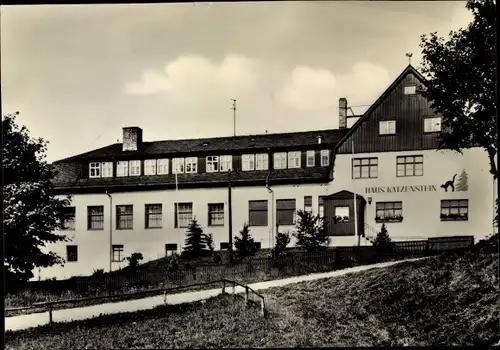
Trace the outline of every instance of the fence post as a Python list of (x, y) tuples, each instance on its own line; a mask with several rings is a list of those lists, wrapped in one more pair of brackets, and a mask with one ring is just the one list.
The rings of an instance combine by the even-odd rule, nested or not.
[(165, 288), (164, 295), (164, 304), (167, 304), (167, 291)]
[(49, 325), (52, 325), (53, 323), (53, 315), (52, 313), (53, 309), (53, 305), (51, 304), (50, 303), (48, 307), (49, 315)]
[(245, 304), (249, 304), (248, 303), (249, 290), (248, 286), (245, 286)]
[(222, 290), (222, 294), (226, 294), (225, 290), (226, 284), (225, 280), (222, 280), (223, 284)]
[(235, 283), (236, 282), (232, 281), (232, 294), (235, 295)]
[(264, 298), (261, 298), (261, 314), (264, 318), (265, 314), (265, 307)]

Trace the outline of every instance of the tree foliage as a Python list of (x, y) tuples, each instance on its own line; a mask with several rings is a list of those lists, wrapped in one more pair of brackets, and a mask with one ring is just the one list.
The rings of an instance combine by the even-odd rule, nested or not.
[(182, 257), (191, 258), (196, 258), (200, 257), (205, 256), (209, 253), (209, 249), (206, 243), (207, 243), (206, 236), (203, 232), (203, 230), (199, 224), (196, 219), (193, 219), (189, 225), (187, 230), (186, 235), (185, 245), (183, 250)]
[(383, 223), (380, 231), (377, 235), (373, 243), (374, 248), (375, 247), (376, 252), (382, 253), (389, 252), (393, 250), (395, 246), (395, 244), (391, 239), (389, 236), (385, 223)]
[(234, 243), (237, 254), (240, 259), (243, 259), (247, 257), (252, 256), (258, 251), (258, 249), (255, 244), (254, 240), (250, 233), (249, 225), (245, 222), (240, 232), (241, 237), (236, 236), (234, 239), (236, 243)]
[(298, 218), (294, 235), (297, 240), (296, 245), (310, 251), (315, 251), (325, 249), (330, 244), (330, 238), (326, 234), (323, 221), (318, 215), (314, 215), (310, 212), (302, 210), (298, 210), (297, 213)]
[(67, 235), (55, 232), (56, 229), (61, 228), (63, 223), (62, 218), (64, 210), (70, 203), (70, 198), (59, 199), (54, 196), (51, 181), (56, 174), (52, 166), (46, 162), (47, 142), (40, 138), (32, 138), (25, 126), (20, 127), (16, 124), (15, 115), (10, 114), (3, 117), (2, 123), (3, 133), (3, 171), (4, 179), (3, 188), (4, 192), (3, 196), (5, 251), (4, 265), (6, 269), (6, 284), (26, 281), (32, 278), (34, 269), (40, 267), (47, 267), (64, 263), (63, 259), (53, 252), (43, 249), (47, 244), (68, 241)]
[(127, 262), (128, 261), (130, 269), (135, 269), (138, 267), (140, 259), (141, 260), (143, 260), (143, 256), (142, 253), (138, 252), (134, 252), (136, 253), (132, 253), (131, 256), (126, 258)]
[(419, 93), (426, 97), (434, 111), (442, 115), (442, 131), (438, 138), (438, 142), (442, 148), (450, 149), (461, 153), (463, 149), (480, 146), (485, 149), (489, 158), (491, 174), (496, 178), (498, 171), (495, 163), (496, 147), (496, 49), (496, 1), (488, 0), (469, 0), (466, 5), (467, 9), (471, 11), (474, 19), (467, 28), (456, 31), (451, 31), (447, 39), (438, 36), (436, 32), (421, 37), (421, 45), (423, 57), (423, 65), (422, 70), (428, 81), (423, 89), (419, 89)]
[(290, 234), (287, 232), (284, 233), (279, 231), (279, 229), (277, 226), (277, 230), (275, 238), (275, 245), (273, 249), (271, 251), (271, 256), (274, 258), (280, 258), (286, 256), (286, 248), (288, 244), (289, 244), (291, 240), (290, 238)]

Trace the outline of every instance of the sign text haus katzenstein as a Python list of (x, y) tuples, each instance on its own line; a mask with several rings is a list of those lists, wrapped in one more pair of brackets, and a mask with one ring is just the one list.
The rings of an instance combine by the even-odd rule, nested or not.
[(437, 187), (434, 185), (405, 185), (403, 186), (391, 186), (365, 187), (365, 194), (390, 193), (414, 192), (433, 192), (437, 191)]

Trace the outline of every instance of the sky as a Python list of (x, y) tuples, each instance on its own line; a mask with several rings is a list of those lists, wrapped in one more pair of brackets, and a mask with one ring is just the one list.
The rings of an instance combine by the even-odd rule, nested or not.
[(232, 99), (236, 99), (236, 135), (243, 135), (338, 128), (338, 99), (345, 96), (356, 115), (365, 111), (409, 63), (405, 53), (413, 53), (412, 64), (418, 68), (421, 62), (420, 35), (436, 31), (441, 35), (468, 25), (472, 19), (463, 1), (333, 1), (265, 2), (146, 4), (1, 6), (1, 84), (3, 115), (19, 111), (17, 122), (27, 127), (32, 135), (49, 141), (46, 159), (50, 162), (121, 141), (123, 126), (138, 126), (142, 128), (145, 141), (207, 137), (229, 136), (233, 134)]

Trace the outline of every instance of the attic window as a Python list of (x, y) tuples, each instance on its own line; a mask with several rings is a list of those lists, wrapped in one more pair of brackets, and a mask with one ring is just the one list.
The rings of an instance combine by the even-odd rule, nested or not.
[(416, 93), (416, 87), (415, 85), (411, 85), (409, 86), (405, 86), (404, 90), (404, 94), (407, 95), (415, 95)]

